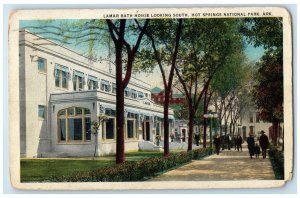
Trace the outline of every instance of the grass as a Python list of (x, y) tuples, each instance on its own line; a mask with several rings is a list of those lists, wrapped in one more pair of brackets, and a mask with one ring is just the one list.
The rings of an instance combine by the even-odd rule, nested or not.
[[(74, 158), (52, 159), (21, 159), (21, 182), (37, 182), (50, 180), (49, 179), (54, 176), (70, 175), (80, 171), (89, 171), (104, 167), (111, 166), (115, 165), (115, 156), (110, 156), (100, 157), (95, 160), (90, 160), (93, 158)], [(125, 154), (126, 160), (133, 161), (140, 160), (145, 158), (162, 156), (164, 152), (152, 152), (129, 152)], [(179, 152), (177, 151), (171, 151), (174, 152)]]

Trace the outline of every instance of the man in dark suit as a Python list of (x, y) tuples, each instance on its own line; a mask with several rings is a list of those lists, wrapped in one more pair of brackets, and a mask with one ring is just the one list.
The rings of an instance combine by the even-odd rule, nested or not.
[(266, 152), (269, 145), (269, 140), (267, 136), (266, 136), (264, 131), (262, 129), (261, 134), (261, 135), (259, 139), (259, 143), (262, 150), (262, 155), (264, 160), (266, 157)]

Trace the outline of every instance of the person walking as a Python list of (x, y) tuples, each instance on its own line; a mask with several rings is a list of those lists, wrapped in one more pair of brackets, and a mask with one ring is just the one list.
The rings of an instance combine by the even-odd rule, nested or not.
[(233, 139), (234, 149), (235, 150), (237, 150), (237, 145), (236, 141), (237, 135), (234, 135)]
[(197, 146), (199, 146), (200, 135), (201, 134), (197, 133), (195, 135), (195, 141)]
[(220, 138), (219, 134), (215, 134), (217, 135), (215, 136), (213, 142), (215, 146), (217, 155), (219, 155), (221, 142), (221, 138)]
[(260, 152), (261, 154), (260, 148), (257, 142), (255, 145), (255, 149), (254, 147), (255, 151), (255, 154), (256, 158), (259, 158)]
[(228, 150), (231, 150), (231, 146), (232, 142), (231, 141), (232, 139), (229, 133), (227, 136), (227, 146)]
[(247, 139), (248, 149), (250, 156), (251, 160), (253, 157), (252, 157), (254, 154), (255, 148), (254, 150), (255, 146), (255, 141), (253, 135), (253, 133), (249, 133), (249, 137)]
[(269, 145), (269, 140), (267, 136), (266, 136), (264, 131), (262, 129), (261, 134), (261, 135), (259, 139), (259, 143), (262, 150), (262, 155), (264, 160), (266, 157), (266, 155), (267, 149)]
[(238, 153), (240, 150), (242, 153), (242, 144), (243, 140), (241, 136), (240, 135), (239, 133), (236, 138), (236, 144)]

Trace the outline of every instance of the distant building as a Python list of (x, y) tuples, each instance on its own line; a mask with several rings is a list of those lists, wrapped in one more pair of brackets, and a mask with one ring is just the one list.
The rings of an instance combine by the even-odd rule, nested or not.
[[(154, 102), (158, 104), (163, 105), (165, 101), (165, 94), (164, 90), (163, 90), (158, 87), (154, 87), (151, 91), (151, 98)], [(185, 101), (185, 96), (183, 94), (179, 93), (175, 93), (172, 91), (171, 90), (169, 102), (170, 105), (175, 104), (183, 104)]]
[[(271, 141), (273, 134), (273, 128), (272, 123), (268, 122), (265, 122), (260, 119), (259, 114), (260, 113), (255, 110), (249, 110), (249, 111), (245, 113), (245, 114), (241, 119), (239, 130), (243, 138), (245, 138), (249, 136), (249, 133), (253, 133), (255, 137), (259, 137), (261, 134), (260, 135), (261, 130), (265, 131), (265, 133), (269, 138)], [(279, 138), (282, 137), (283, 137), (282, 131), (282, 127), (280, 127)]]

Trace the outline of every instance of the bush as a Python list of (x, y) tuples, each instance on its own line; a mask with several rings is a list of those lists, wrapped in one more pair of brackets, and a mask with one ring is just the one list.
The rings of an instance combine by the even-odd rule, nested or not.
[(139, 181), (148, 179), (161, 173), (165, 171), (185, 164), (189, 162), (193, 159), (200, 159), (208, 155), (209, 155), (209, 149), (204, 148), (191, 151), (186, 151), (174, 154), (171, 154), (168, 158), (160, 157), (154, 157), (145, 159), (138, 161), (134, 161), (124, 162), (123, 164), (110, 167), (106, 167), (98, 169), (92, 171), (78, 172), (70, 176), (65, 176), (55, 177), (51, 178), (51, 181), (62, 182), (96, 182), (100, 181), (107, 182), (132, 181)]
[(193, 150), (193, 158), (194, 160), (198, 160), (204, 158), (206, 156), (210, 155), (211, 151), (210, 153), (210, 148), (199, 148), (201, 149), (197, 149)]
[(268, 152), (273, 169), (275, 176), (275, 178), (279, 180), (283, 180), (284, 178), (284, 156), (282, 151), (277, 150), (277, 148), (272, 146), (270, 146), (270, 148)]

